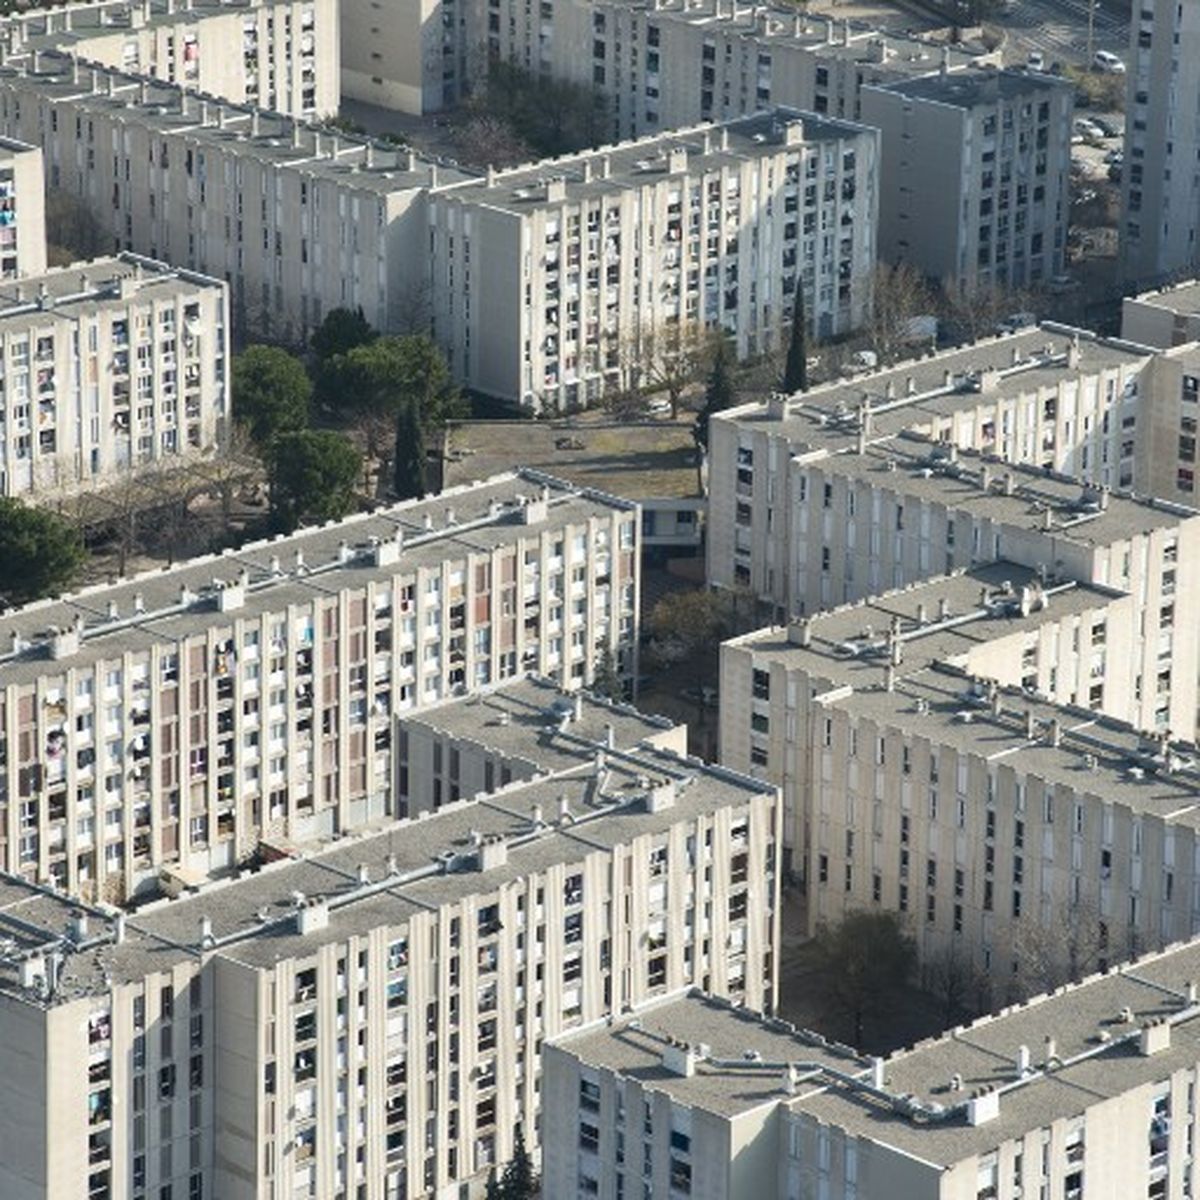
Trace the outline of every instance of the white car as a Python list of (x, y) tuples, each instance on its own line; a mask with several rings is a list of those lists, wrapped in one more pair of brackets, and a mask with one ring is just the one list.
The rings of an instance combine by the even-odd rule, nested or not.
[(1114, 53), (1103, 50), (1097, 50), (1093, 59), (1093, 68), (1103, 73), (1124, 74), (1126, 70), (1125, 63)]
[(1086, 117), (1075, 118), (1074, 125), (1074, 130), (1076, 134), (1080, 135), (1085, 142), (1095, 144), (1103, 141), (1104, 135), (1099, 126)]
[(1043, 52), (1034, 50), (1029, 52), (1026, 64), (1029, 70), (1038, 71), (1044, 71), (1045, 67), (1045, 58)]

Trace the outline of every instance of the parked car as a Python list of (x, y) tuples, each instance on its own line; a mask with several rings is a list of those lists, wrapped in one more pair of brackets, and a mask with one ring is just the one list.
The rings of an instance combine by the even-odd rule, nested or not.
[(1073, 129), (1075, 133), (1081, 136), (1085, 143), (1096, 144), (1104, 140), (1104, 133), (1098, 124), (1090, 118), (1084, 117), (1075, 118)]
[(1045, 68), (1045, 59), (1044, 54), (1040, 51), (1034, 50), (1029, 52), (1026, 64), (1027, 68), (1034, 71), (1043, 71)]
[(1107, 139), (1116, 138), (1123, 136), (1123, 129), (1119, 126), (1112, 119), (1097, 114), (1089, 118), (1093, 124), (1099, 128), (1103, 137)]
[(1049, 282), (1048, 289), (1050, 293), (1060, 294), (1072, 291), (1080, 285), (1069, 274), (1057, 274), (1052, 276)]
[(1023, 311), (1011, 314), (996, 324), (996, 332), (1002, 334), (1014, 333), (1020, 330), (1037, 325), (1037, 317), (1035, 313), (1028, 311)]
[(1119, 165), (1123, 164), (1123, 150), (1114, 148), (1108, 151), (1105, 156), (1104, 160), (1106, 164), (1115, 164)]
[(669, 400), (662, 398), (655, 398), (647, 402), (645, 406), (645, 410), (648, 415), (655, 416), (669, 416), (671, 411), (671, 406)]
[(1123, 169), (1121, 162), (1115, 162), (1108, 166), (1107, 177), (1110, 182), (1116, 183), (1120, 183), (1122, 179)]
[(1125, 74), (1126, 66), (1123, 60), (1113, 53), (1105, 50), (1097, 50), (1093, 58), (1093, 68), (1103, 73), (1118, 74)]

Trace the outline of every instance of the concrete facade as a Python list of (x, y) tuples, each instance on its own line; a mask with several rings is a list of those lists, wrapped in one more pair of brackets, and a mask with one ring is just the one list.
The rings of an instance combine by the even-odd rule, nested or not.
[(7, 281), (43, 273), (46, 269), (45, 202), (42, 152), (37, 146), (9, 139), (0, 138), (0, 280)]
[(436, 191), (429, 200), (434, 330), (456, 374), (486, 391), (536, 410), (557, 410), (595, 401), (626, 381), (643, 345), (661, 356), (673, 337), (695, 338), (697, 329), (725, 330), (739, 358), (777, 347), (789, 321), (798, 278), (804, 279), (807, 315), (822, 338), (848, 332), (862, 324), (870, 313), (877, 213), (877, 137), (861, 126), (778, 109), (711, 128), (694, 128), (503, 173)]
[(201, 1200), (332, 1200), (348, 1193), (376, 1200), (481, 1197), (487, 1176), (511, 1155), (516, 1128), (539, 1150), (542, 1040), (658, 995), (697, 985), (759, 1010), (776, 1003), (778, 798), (773, 788), (657, 749), (617, 751), (581, 739), (573, 759), (545, 776), (298, 860), (277, 862), (224, 885), (114, 919), (12, 878), (0, 880), (0, 1064), (0, 1133), (5, 1145), (0, 1182), (6, 1200), (181, 1194)]
[(232, 7), (188, 0), (141, 0), (134, 4), (104, 0), (100, 3), (71, 3), (49, 10), (19, 11), (4, 18), (10, 51), (59, 51), (86, 62), (159, 80), (237, 104), (245, 104), (302, 118), (335, 117), (339, 102), (339, 17), (335, 0), (270, 0)]
[(6, 748), (0, 795), (0, 863), (17, 874), (92, 898), (116, 901), (153, 887), (164, 873), (178, 885), (231, 869), (255, 854), (260, 842), (328, 837), (404, 811), (393, 778), (393, 721), (408, 709), (533, 669), (571, 688), (589, 684), (602, 656), (630, 675), (636, 675), (639, 535), (637, 506), (537, 477), (510, 476), (243, 548), (235, 554), (200, 560), (6, 613), (0, 620), (7, 651), (0, 659), (0, 728)]
[(643, 1152), (658, 1191), (722, 1200), (854, 1196), (862, 1200), (1015, 1200), (1032, 1195), (1118, 1200), (1141, 1195), (1179, 1200), (1189, 1194), (1198, 1066), (1194, 980), (1200, 952), (1195, 942), (960, 1028), (885, 1059), (865, 1060), (811, 1032), (754, 1016), (696, 995), (655, 1002), (619, 1019), (557, 1038), (545, 1051), (546, 1187), (552, 1196), (618, 1200), (639, 1178)]
[(224, 437), (229, 417), (229, 327), (227, 290), (223, 282), (129, 255), (62, 268), (28, 279), (7, 293), (0, 308), (0, 359), (3, 363), (4, 399), (0, 415), (0, 494), (45, 501), (106, 486), (138, 471), (212, 454)]
[(1200, 86), (1200, 14), (1195, 5), (1146, 0), (1133, 16), (1127, 68), (1126, 120), (1120, 239), (1120, 267), (1125, 283), (1154, 287), (1196, 275), (1198, 214), (1194, 196), (1197, 183), (1197, 149), (1200, 145), (1200, 115), (1191, 101)]
[(950, 283), (966, 293), (1038, 286), (1063, 270), (1070, 202), (1069, 186), (1073, 93), (1069, 83), (1030, 71), (976, 69), (864, 87), (861, 93), (861, 119), (881, 133), (879, 255), (885, 261), (910, 263), (925, 276)]

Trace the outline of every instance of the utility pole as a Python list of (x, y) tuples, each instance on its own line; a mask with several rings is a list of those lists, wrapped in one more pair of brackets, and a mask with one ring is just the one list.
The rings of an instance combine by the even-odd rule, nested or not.
[(1094, 69), (1094, 42), (1095, 10), (1096, 0), (1089, 0), (1088, 9), (1087, 57), (1085, 67), (1089, 71)]

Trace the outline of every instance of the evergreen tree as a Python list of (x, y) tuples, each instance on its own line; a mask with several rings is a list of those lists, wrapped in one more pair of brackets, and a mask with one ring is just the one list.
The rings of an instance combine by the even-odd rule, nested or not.
[(513, 1156), (502, 1174), (500, 1188), (500, 1194), (503, 1200), (534, 1200), (540, 1193), (538, 1181), (533, 1169), (532, 1161), (526, 1147), (522, 1127), (517, 1125), (515, 1135)]
[(596, 666), (591, 690), (595, 695), (620, 702), (625, 698), (624, 684), (617, 668), (616, 658), (610, 645), (606, 644)]
[(721, 338), (715, 346), (705, 389), (705, 403), (696, 421), (694, 435), (699, 446), (706, 450), (708, 445), (709, 421), (713, 414), (732, 407), (737, 401), (731, 376), (730, 352), (727, 339)]
[(361, 471), (361, 455), (343, 435), (330, 430), (301, 430), (278, 435), (271, 444), (269, 461), (272, 511), (278, 528), (289, 532), (306, 516), (321, 520), (341, 519), (355, 507), (354, 487)]
[(312, 384), (301, 361), (279, 347), (252, 344), (234, 359), (231, 384), (234, 417), (246, 427), (253, 441), (261, 447), (266, 447), (277, 436), (306, 428), (309, 418)]
[(422, 498), (427, 492), (426, 469), (427, 461), (420, 404), (414, 399), (403, 405), (398, 413), (393, 471), (393, 488), (398, 499)]
[(807, 369), (807, 331), (802, 276), (798, 276), (795, 291), (790, 340), (782, 384), (782, 392), (788, 396), (808, 389)]
[(314, 355), (322, 363), (338, 355), (347, 353), (357, 347), (372, 342), (378, 335), (367, 320), (360, 305), (357, 309), (335, 308), (329, 311), (319, 327), (310, 337), (309, 346)]
[(62, 518), (43, 509), (26, 506), (16, 499), (0, 498), (0, 609), (4, 603), (21, 604), (65, 590), (76, 578), (86, 558), (86, 553), (77, 531)]

